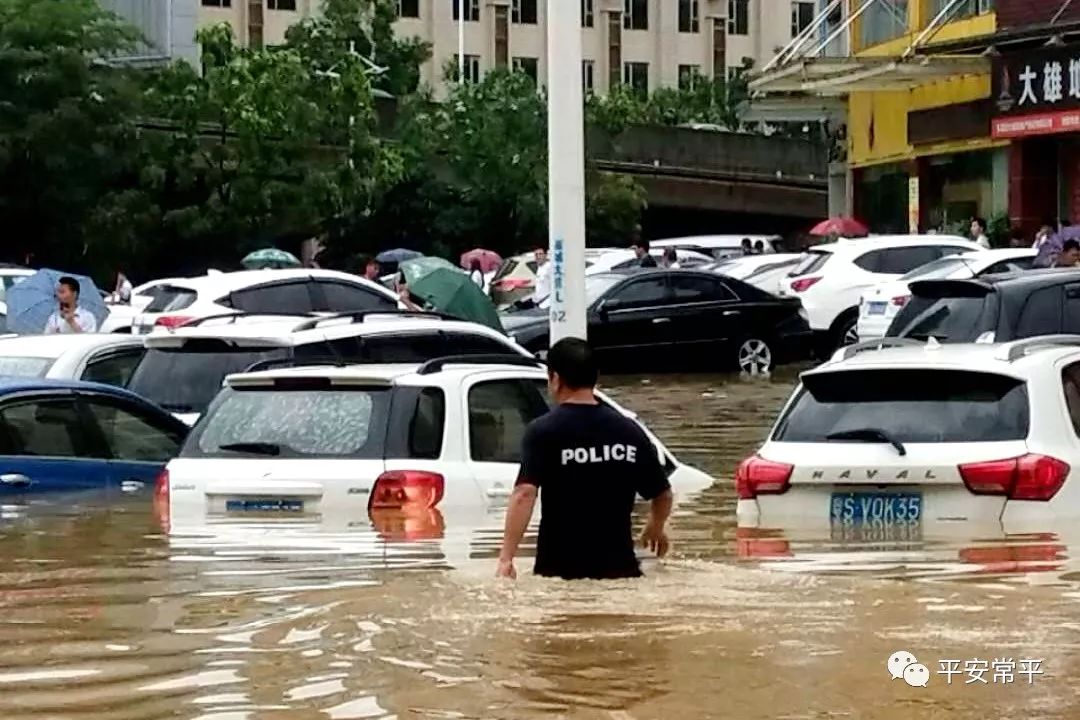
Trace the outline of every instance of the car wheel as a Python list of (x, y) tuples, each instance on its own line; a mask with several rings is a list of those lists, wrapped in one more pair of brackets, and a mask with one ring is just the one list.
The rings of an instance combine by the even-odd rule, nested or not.
[(768, 342), (760, 338), (751, 337), (741, 340), (737, 345), (737, 362), (740, 372), (749, 375), (762, 375), (767, 374), (774, 368), (774, 355)]
[(837, 349), (858, 343), (859, 339), (857, 328), (857, 323), (858, 319), (857, 316), (849, 319), (840, 324), (836, 336), (836, 347)]

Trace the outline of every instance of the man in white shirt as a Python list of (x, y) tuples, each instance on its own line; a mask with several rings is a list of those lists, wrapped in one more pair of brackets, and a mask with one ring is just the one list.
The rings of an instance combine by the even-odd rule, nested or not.
[(990, 249), (991, 245), (986, 233), (986, 221), (981, 218), (973, 218), (970, 230), (972, 240), (985, 249)]
[(533, 297), (534, 301), (539, 302), (550, 296), (552, 287), (551, 268), (550, 264), (547, 259), (547, 248), (538, 247), (534, 249), (534, 254), (537, 266)]
[(75, 279), (67, 275), (59, 279), (56, 291), (56, 298), (59, 305), (58, 310), (49, 317), (44, 330), (44, 334), (92, 333), (97, 331), (97, 322), (95, 317), (88, 311), (78, 306), (78, 300), (80, 292), (80, 283)]

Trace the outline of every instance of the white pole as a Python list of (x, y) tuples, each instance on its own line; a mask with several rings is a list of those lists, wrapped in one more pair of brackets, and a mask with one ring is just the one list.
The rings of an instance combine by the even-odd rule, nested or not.
[(552, 278), (552, 291), (550, 309), (550, 340), (553, 344), (566, 337), (586, 338), (585, 253), (584, 119), (582, 73), (581, 3), (567, 0), (548, 0), (547, 9), (549, 215), (549, 250)]
[(466, 0), (457, 0), (458, 8), (458, 80), (460, 84), (466, 82), (465, 71), (465, 4)]

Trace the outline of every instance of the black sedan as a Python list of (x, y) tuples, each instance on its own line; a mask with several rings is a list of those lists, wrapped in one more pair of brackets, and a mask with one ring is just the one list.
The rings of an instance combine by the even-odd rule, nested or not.
[[(798, 300), (779, 298), (739, 281), (706, 272), (677, 270), (652, 270), (633, 274), (603, 273), (586, 277), (588, 338), (604, 367), (651, 369), (676, 365), (693, 365), (716, 369), (735, 367), (751, 375), (768, 371), (780, 360), (803, 358), (809, 345), (810, 330)], [(503, 316), (503, 326), (517, 342), (533, 352), (545, 351), (549, 345), (548, 300), (534, 308), (513, 311)]]

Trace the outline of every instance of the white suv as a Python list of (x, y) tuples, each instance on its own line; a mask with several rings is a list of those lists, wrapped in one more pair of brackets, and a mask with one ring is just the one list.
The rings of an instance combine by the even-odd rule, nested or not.
[[(156, 489), (160, 513), (166, 508), (172, 532), (239, 523), (275, 524), (284, 533), (304, 521), (352, 528), (368, 518), (376, 528), (405, 519), (442, 528), (442, 511), (480, 510), (480, 515), (504, 509), (517, 479), (522, 437), (528, 423), (548, 411), (546, 372), (534, 358), (493, 358), (483, 362), (476, 358), (441, 358), (410, 368), (385, 366), (301, 367), (232, 375), (178, 455), (165, 469)], [(702, 491), (714, 483), (710, 476), (678, 462), (647, 429), (676, 492)], [(598, 398), (632, 418), (636, 417), (600, 394)]]
[(449, 354), (479, 355), (510, 354), (531, 357), (528, 352), (508, 337), (480, 324), (441, 318), (438, 314), (420, 314), (391, 310), (343, 314), (336, 316), (277, 316), (244, 313), (205, 318), (168, 332), (156, 332), (145, 337), (146, 353), (132, 375), (128, 388), (166, 409), (189, 424), (193, 424), (217, 394), (226, 375), (243, 371), (256, 364), (296, 359), (350, 363), (400, 363), (413, 364)]
[(298, 269), (294, 270), (264, 270), (217, 273), (195, 278), (179, 279), (155, 289), (155, 295), (133, 324), (132, 333), (147, 334), (156, 328), (173, 329), (201, 318), (234, 312), (303, 314), (313, 312), (329, 312), (338, 313), (374, 310), (392, 310), (399, 307), (397, 296), (389, 289), (360, 277), (340, 272), (317, 269)]
[(822, 345), (830, 349), (857, 341), (858, 304), (862, 292), (872, 285), (886, 280), (895, 279), (916, 268), (944, 256), (982, 249), (976, 243), (957, 237), (935, 235), (927, 236), (898, 235), (872, 237), (839, 241), (810, 248), (788, 275), (779, 281), (778, 295), (799, 298), (808, 314), (810, 327), (822, 340)]
[(967, 530), (988, 538), (1002, 532), (1050, 532), (1054, 522), (1072, 525), (1080, 518), (1080, 336), (1047, 336), (998, 345), (921, 343), (908, 339), (888, 338), (842, 348), (831, 361), (805, 373), (763, 446), (737, 468), (738, 523), (741, 527), (825, 531), (825, 537), (857, 538), (863, 531), (877, 537), (943, 536)]

